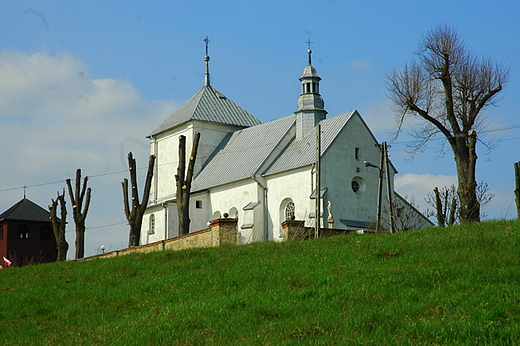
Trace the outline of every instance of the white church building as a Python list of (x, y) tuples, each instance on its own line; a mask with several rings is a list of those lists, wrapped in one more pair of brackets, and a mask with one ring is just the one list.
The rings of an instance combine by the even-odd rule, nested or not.
[[(209, 221), (224, 217), (237, 218), (240, 243), (282, 239), (282, 222), (291, 218), (305, 221), (305, 225), (313, 227), (315, 223), (315, 203), (316, 124), (321, 124), (320, 186), (321, 210), (320, 217), (322, 226), (337, 229), (374, 229), (377, 212), (379, 169), (365, 166), (364, 161), (380, 164), (381, 147), (359, 113), (355, 111), (328, 118), (319, 89), (321, 79), (311, 61), (312, 51), (308, 50), (308, 63), (299, 79), (301, 83), (301, 93), (297, 101), (297, 109), (293, 114), (267, 123), (263, 123), (210, 85), (209, 56), (205, 55), (206, 69), (204, 86), (160, 125), (149, 134), (151, 153), (156, 156), (154, 176), (148, 206), (143, 219), (140, 244), (146, 244), (178, 236), (178, 225), (175, 176), (178, 165), (179, 135), (186, 135), (186, 151), (189, 155), (195, 132), (201, 133), (190, 197), (190, 232), (206, 229)], [(395, 192), (392, 196), (397, 207), (394, 214), (398, 220), (406, 215), (407, 228), (422, 228), (433, 224)], [(382, 208), (383, 219), (388, 220), (389, 205), (386, 190), (383, 188)], [(394, 167), (390, 165), (390, 192), (393, 188)], [(335, 223), (328, 224), (332, 217)]]

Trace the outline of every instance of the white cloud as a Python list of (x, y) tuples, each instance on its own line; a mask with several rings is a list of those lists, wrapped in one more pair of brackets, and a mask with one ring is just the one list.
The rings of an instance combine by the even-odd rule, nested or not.
[[(105, 177), (101, 174), (128, 169), (126, 157), (129, 150), (133, 152), (139, 166), (145, 166), (149, 152), (149, 144), (145, 136), (150, 132), (177, 107), (173, 101), (157, 101), (149, 102), (143, 99), (135, 88), (125, 80), (92, 79), (86, 64), (68, 52), (61, 52), (53, 56), (44, 51), (29, 55), (16, 51), (0, 52), (0, 125), (3, 133), (0, 138), (3, 166), (0, 187), (0, 210), (5, 210), (23, 197), (21, 190), (5, 191), (28, 184), (28, 198), (45, 207), (65, 185), (61, 183), (37, 186), (43, 183), (61, 181), (74, 177), (75, 170), (80, 167), (84, 175), (94, 175), (89, 184), (93, 190), (92, 206), (87, 219), (87, 227), (95, 227), (125, 221), (122, 211), (122, 195), (120, 182), (126, 173)], [(103, 241), (103, 230), (86, 234), (87, 254), (90, 243), (95, 244)], [(127, 244), (126, 227), (123, 223), (117, 230), (122, 233), (120, 245)], [(68, 257), (73, 256), (73, 241), (69, 240), (71, 247)], [(73, 229), (73, 221), (69, 214), (69, 228)], [(106, 234), (107, 238), (114, 239), (113, 235)]]

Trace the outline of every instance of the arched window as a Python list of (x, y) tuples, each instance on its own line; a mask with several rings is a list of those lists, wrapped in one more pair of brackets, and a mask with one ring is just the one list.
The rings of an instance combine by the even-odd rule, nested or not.
[(221, 213), (219, 211), (215, 211), (212, 216), (212, 220), (220, 219), (221, 217)]
[(357, 147), (355, 149), (355, 159), (358, 160), (359, 160), (359, 157), (360, 149), (361, 148)]
[(295, 214), (295, 206), (293, 201), (289, 201), (286, 206), (285, 209), (284, 213), (285, 215), (285, 220), (291, 220), (294, 218)]
[(18, 237), (21, 239), (28, 239), (29, 237), (29, 228), (27, 224), (20, 224), (17, 229), (18, 233)]
[(232, 218), (238, 218), (238, 212), (237, 208), (234, 207), (230, 209), (229, 213), (229, 217)]
[(154, 234), (155, 232), (155, 215), (153, 214), (151, 214), (149, 218), (149, 234)]

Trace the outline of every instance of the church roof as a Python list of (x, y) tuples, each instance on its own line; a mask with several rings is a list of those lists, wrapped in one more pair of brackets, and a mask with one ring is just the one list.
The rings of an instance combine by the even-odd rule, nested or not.
[[(315, 162), (315, 146), (316, 140), (315, 131), (311, 131), (301, 140), (294, 140), (294, 129), (296, 118), (294, 114), (277, 120), (237, 131), (229, 135), (220, 145), (217, 152), (194, 179), (192, 186), (193, 192), (249, 178), (258, 173), (264, 176), (294, 169), (310, 165)], [(352, 117), (359, 114), (355, 110), (347, 113), (321, 121), (321, 155), (327, 150)], [(291, 143), (283, 145), (287, 142)]]
[(308, 64), (310, 65), (305, 66), (302, 76), (301, 75), (300, 80), (304, 78), (319, 78), (321, 81), (321, 77), (318, 74), (316, 68), (312, 65)]
[(292, 128), (295, 122), (295, 115), (291, 115), (286, 117), (266, 123), (236, 131), (223, 141), (214, 156), (195, 178), (192, 185), (192, 191), (196, 191), (248, 178), (250, 178), (259, 171), (267, 161), (269, 157), (276, 153), (276, 149), (280, 147), (281, 142)]
[(201, 89), (152, 132), (149, 136), (152, 136), (168, 130), (174, 127), (189, 121), (194, 120), (232, 125), (240, 127), (248, 127), (261, 124), (261, 121), (229, 99), (210, 85), (206, 85)]
[[(300, 140), (292, 142), (284, 151), (280, 156), (267, 170), (263, 175), (268, 175), (277, 173), (313, 164), (316, 159), (316, 132), (311, 130), (305, 137)], [(354, 114), (358, 114), (356, 110), (342, 115), (326, 119), (321, 121), (321, 156), (325, 152), (344, 127)]]
[(27, 221), (50, 222), (50, 212), (39, 206), (33, 202), (26, 198), (24, 198), (1, 214), (0, 215), (0, 221), (8, 220)]

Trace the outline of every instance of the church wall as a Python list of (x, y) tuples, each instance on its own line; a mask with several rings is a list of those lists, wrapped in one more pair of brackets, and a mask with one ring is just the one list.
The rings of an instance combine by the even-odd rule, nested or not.
[[(147, 244), (152, 242), (159, 241), (165, 239), (165, 211), (162, 205), (154, 205), (156, 206), (148, 207), (144, 215), (141, 228), (141, 233), (140, 244)], [(151, 234), (150, 223), (150, 218), (153, 213), (154, 217), (155, 231)]]
[[(154, 205), (148, 207), (143, 218), (140, 244), (145, 244), (175, 237), (179, 235), (178, 228), (178, 213), (176, 203), (170, 201)], [(212, 220), (211, 215), (211, 202), (208, 193), (197, 193), (190, 196), (190, 232), (198, 231), (208, 227), (208, 222)], [(150, 218), (153, 213), (155, 224), (155, 232), (150, 235)]]
[[(199, 193), (193, 194), (190, 198), (190, 232), (195, 232), (207, 228), (210, 221), (212, 221), (212, 207), (210, 198), (209, 193)], [(177, 229), (178, 227), (177, 220), (179, 219), (175, 216), (175, 225), (172, 225), (171, 229)], [(176, 206), (172, 204), (175, 208), (174, 212), (177, 217), (177, 211)]]
[(187, 163), (191, 153), (194, 136), (196, 132), (200, 132), (201, 134), (195, 167), (195, 174), (199, 171), (204, 163), (213, 153), (225, 136), (229, 133), (237, 130), (237, 126), (231, 126), (205, 122), (191, 121), (190, 123), (179, 126), (175, 129), (159, 135), (151, 139), (151, 154), (156, 154), (156, 165), (150, 200), (155, 204), (175, 197), (176, 186), (175, 177), (178, 166), (178, 156), (179, 136), (183, 134), (186, 138), (186, 157)]
[[(246, 223), (253, 222), (254, 228), (246, 229), (241, 240), (242, 243), (261, 240), (263, 235), (263, 202), (262, 196), (258, 192), (258, 184), (252, 179), (247, 179), (241, 181), (225, 185), (211, 189), (210, 200), (212, 213), (219, 212), (222, 218), (225, 212), (229, 214), (236, 213), (238, 217), (238, 228), (241, 233), (241, 227)], [(250, 203), (258, 201), (262, 203), (252, 210), (244, 211), (243, 208)], [(246, 211), (249, 215), (246, 218)]]
[(268, 189), (269, 221), (270, 219), (269, 232), (269, 240), (281, 241), (283, 234), (281, 223), (285, 221), (284, 208), (288, 199), (291, 199), (295, 205), (295, 216), (296, 220), (304, 220), (308, 223), (310, 223), (309, 213), (314, 211), (313, 207), (314, 201), (310, 199), (313, 189), (313, 184), (311, 172), (311, 165), (301, 168), (286, 172), (276, 174), (266, 177)]
[[(380, 150), (377, 146), (372, 135), (358, 116), (354, 116), (340, 133), (323, 156), (321, 166), (322, 188), (327, 187), (328, 189), (323, 201), (325, 216), (327, 218), (327, 203), (331, 201), (331, 210), (335, 221), (334, 228), (345, 228), (339, 219), (375, 222), (377, 211), (377, 199), (379, 175), (379, 169), (364, 166), (363, 161), (365, 160), (378, 165), (380, 164)], [(353, 192), (353, 179), (360, 188), (357, 192)], [(386, 188), (383, 194), (383, 200), (386, 200)]]

